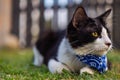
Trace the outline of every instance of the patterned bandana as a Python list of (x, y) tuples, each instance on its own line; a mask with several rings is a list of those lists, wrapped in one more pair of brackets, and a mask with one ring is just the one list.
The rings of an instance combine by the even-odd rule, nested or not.
[(81, 55), (83, 56), (76, 55), (77, 58), (82, 62), (86, 64), (95, 69), (96, 69), (101, 73), (105, 72), (105, 70), (106, 72), (108, 68), (107, 65), (107, 59), (106, 55), (102, 56), (92, 55), (93, 54), (90, 54), (86, 55)]

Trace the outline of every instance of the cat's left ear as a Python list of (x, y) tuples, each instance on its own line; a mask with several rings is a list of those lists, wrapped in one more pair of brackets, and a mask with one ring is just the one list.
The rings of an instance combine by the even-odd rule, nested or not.
[(102, 21), (106, 21), (107, 18), (111, 12), (111, 9), (108, 10), (101, 15), (96, 18), (98, 18), (104, 20)]
[(80, 21), (82, 23), (84, 21), (88, 18), (88, 17), (85, 10), (82, 6), (79, 6), (76, 10), (74, 14), (72, 19), (72, 23), (75, 28), (77, 28), (77, 27)]

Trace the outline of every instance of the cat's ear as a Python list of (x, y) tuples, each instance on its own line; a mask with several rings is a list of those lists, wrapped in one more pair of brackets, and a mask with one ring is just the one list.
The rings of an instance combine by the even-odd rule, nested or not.
[(79, 6), (76, 10), (74, 14), (73, 13), (72, 23), (74, 27), (77, 27), (78, 23), (86, 20), (88, 17), (86, 13), (84, 8), (81, 6)]
[(106, 21), (107, 18), (111, 12), (111, 9), (108, 10), (101, 15), (96, 18), (98, 18), (104, 20), (102, 21)]

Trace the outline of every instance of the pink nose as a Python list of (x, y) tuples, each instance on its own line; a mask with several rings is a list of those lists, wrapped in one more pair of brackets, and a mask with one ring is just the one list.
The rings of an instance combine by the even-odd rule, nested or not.
[(111, 44), (112, 43), (105, 43), (106, 46), (107, 44), (108, 48)]

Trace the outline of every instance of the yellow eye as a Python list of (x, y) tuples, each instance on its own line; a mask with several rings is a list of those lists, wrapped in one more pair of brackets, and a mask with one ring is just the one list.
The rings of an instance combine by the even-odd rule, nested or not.
[(98, 37), (98, 33), (97, 32), (93, 32), (92, 35), (94, 37)]

